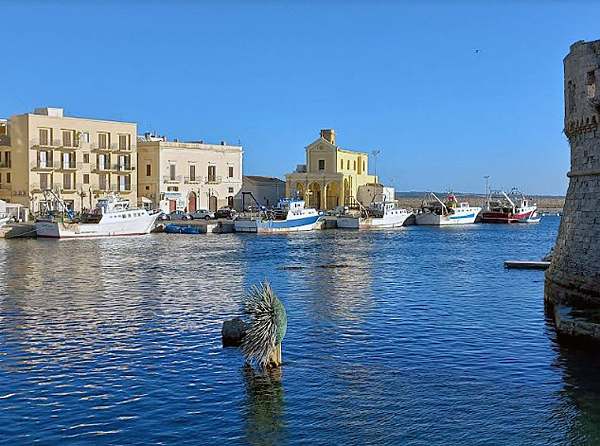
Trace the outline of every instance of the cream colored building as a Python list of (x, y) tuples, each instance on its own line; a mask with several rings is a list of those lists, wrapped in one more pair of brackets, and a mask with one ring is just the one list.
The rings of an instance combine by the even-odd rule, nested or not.
[(117, 192), (133, 205), (137, 203), (136, 146), (137, 125), (133, 123), (70, 117), (64, 116), (63, 108), (38, 108), (32, 113), (12, 116), (7, 120), (4, 141), (8, 140), (8, 145), (0, 146), (0, 152), (3, 156), (0, 162), (0, 198), (8, 202), (21, 204), (36, 212), (44, 210), (51, 191), (58, 195), (75, 211), (94, 206), (98, 198), (108, 192)]
[(228, 146), (224, 141), (219, 144), (206, 144), (202, 141), (198, 142), (189, 142), (169, 141), (164, 137), (159, 137), (149, 134), (138, 138), (138, 164), (140, 168), (138, 179), (139, 195), (150, 201), (149, 205), (167, 212), (175, 210), (185, 210), (192, 212), (198, 209), (209, 209), (214, 211), (223, 206), (233, 206), (233, 200), (242, 187), (242, 146)]
[(330, 209), (336, 206), (351, 204), (356, 199), (359, 186), (378, 182), (377, 176), (368, 174), (368, 154), (344, 149), (336, 145), (336, 132), (332, 129), (322, 130), (318, 139), (306, 147), (306, 164), (297, 166), (296, 172), (286, 174), (286, 192), (288, 196), (304, 197), (308, 205), (320, 209)]

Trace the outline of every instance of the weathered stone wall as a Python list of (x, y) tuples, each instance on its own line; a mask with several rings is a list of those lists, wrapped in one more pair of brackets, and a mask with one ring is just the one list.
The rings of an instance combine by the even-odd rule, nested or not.
[(545, 298), (550, 305), (563, 304), (578, 307), (600, 307), (600, 132), (597, 127), (600, 120), (600, 59), (600, 40), (588, 43), (580, 41), (572, 45), (570, 52), (564, 60), (565, 86), (565, 124), (564, 132), (569, 140), (571, 151), (571, 170), (568, 174), (570, 182), (566, 198), (563, 216), (551, 266), (546, 272), (545, 287)]

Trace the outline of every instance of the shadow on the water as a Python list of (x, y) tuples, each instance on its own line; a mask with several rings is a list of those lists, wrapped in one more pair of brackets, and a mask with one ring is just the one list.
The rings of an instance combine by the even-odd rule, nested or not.
[(250, 365), (245, 364), (242, 369), (243, 378), (246, 397), (246, 408), (244, 412), (245, 430), (245, 438), (248, 443), (258, 445), (277, 445), (285, 443), (286, 433), (286, 424), (284, 420), (285, 408), (284, 388), (281, 382), (281, 369), (272, 369), (263, 374), (257, 373)]

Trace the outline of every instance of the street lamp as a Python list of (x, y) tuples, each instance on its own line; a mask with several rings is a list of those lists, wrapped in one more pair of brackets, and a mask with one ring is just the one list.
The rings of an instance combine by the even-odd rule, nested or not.
[(377, 165), (376, 163), (377, 159), (377, 155), (381, 152), (378, 150), (373, 150), (372, 153), (373, 158), (374, 162), (374, 171), (376, 177), (377, 175)]

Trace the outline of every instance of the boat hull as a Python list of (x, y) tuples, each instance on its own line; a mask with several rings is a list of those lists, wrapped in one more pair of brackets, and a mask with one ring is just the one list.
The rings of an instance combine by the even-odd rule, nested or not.
[(96, 237), (127, 236), (142, 235), (150, 233), (154, 226), (158, 214), (152, 215), (145, 214), (137, 218), (133, 218), (128, 221), (118, 221), (112, 222), (91, 224), (81, 223), (68, 223), (46, 220), (38, 220), (35, 224), (37, 236), (41, 238), (77, 238)]
[(422, 225), (439, 226), (454, 225), (473, 224), (480, 212), (482, 208), (472, 208), (467, 212), (445, 215), (440, 215), (430, 212), (425, 212), (416, 214), (416, 225)]
[(314, 229), (321, 216), (318, 213), (310, 216), (289, 220), (282, 220), (282, 221), (266, 219), (249, 219), (239, 218), (234, 221), (234, 228), (236, 232), (259, 233), (272, 233), (289, 232), (310, 231)]
[(537, 209), (533, 208), (519, 213), (510, 213), (494, 212), (486, 211), (482, 213), (481, 221), (485, 223), (515, 223), (531, 218)]
[(347, 216), (341, 216), (337, 218), (337, 227), (343, 229), (359, 229), (363, 230), (374, 229), (389, 229), (402, 227), (406, 221), (414, 213), (410, 212), (405, 212), (397, 214), (387, 215), (383, 217), (370, 217), (366, 218)]

